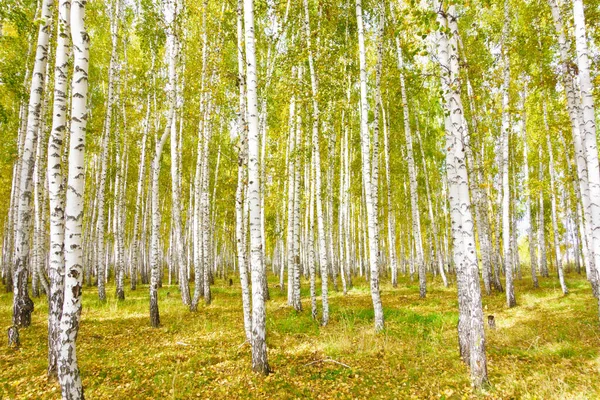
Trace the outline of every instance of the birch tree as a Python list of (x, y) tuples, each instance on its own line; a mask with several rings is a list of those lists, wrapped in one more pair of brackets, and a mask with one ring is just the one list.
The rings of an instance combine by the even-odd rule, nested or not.
[(19, 174), (19, 198), (17, 216), (15, 252), (16, 263), (13, 275), (13, 325), (20, 327), (25, 327), (30, 325), (34, 305), (28, 294), (28, 277), (30, 241), (32, 182), (35, 161), (34, 159), (40, 119), (41, 102), (46, 74), (46, 67), (48, 56), (49, 37), (52, 15), (52, 7), (54, 3), (52, 0), (44, 0), (42, 4), (42, 22), (39, 27), (35, 59), (30, 89), (26, 130), (21, 158), (21, 162)]
[[(457, 51), (457, 41), (458, 31), (455, 6), (451, 5), (445, 12), (437, 2), (434, 7), (438, 15), (443, 40), (439, 41), (439, 57), (442, 68), (442, 86), (444, 90), (444, 105), (446, 112), (446, 171), (448, 186), (451, 225), (453, 240), (453, 258), (457, 271), (457, 281), (459, 301), (459, 320), (458, 329), (460, 353), (463, 359), (470, 367), (472, 386), (481, 387), (487, 383), (487, 363), (485, 351), (485, 338), (478, 265), (475, 248), (473, 220), (470, 208), (470, 200), (465, 152), (463, 142), (464, 117), (461, 96), (461, 88), (458, 80), (459, 70), (459, 63)], [(445, 40), (444, 27), (449, 30), (449, 40)]]
[(309, 13), (308, 0), (304, 0), (305, 21), (304, 19), (305, 33), (307, 42), (309, 66), (311, 82), (312, 102), (313, 109), (312, 142), (313, 151), (315, 204), (316, 208), (317, 230), (319, 246), (319, 252), (322, 286), (321, 290), (322, 306), (323, 306), (322, 325), (327, 325), (329, 320), (328, 287), (328, 279), (329, 261), (327, 257), (326, 238), (323, 204), (321, 196), (322, 191), (321, 178), (321, 160), (319, 141), (319, 120), (320, 112), (317, 98), (318, 94), (318, 82), (315, 69), (311, 39), (311, 33)]
[(406, 144), (410, 189), (412, 224), (412, 232), (416, 248), (416, 260), (419, 279), (420, 297), (425, 299), (426, 293), (426, 272), (421, 232), (421, 227), (418, 196), (417, 179), (413, 150), (412, 135), (411, 130), (407, 96), (403, 70), (404, 67), (401, 49), (397, 46), (398, 67), (400, 71), (400, 85), (401, 91), (404, 122), (404, 128)]
[[(575, 39), (577, 58), (578, 74), (580, 89), (581, 113), (581, 122), (583, 151), (588, 173), (589, 202), (588, 206), (589, 210), (592, 237), (588, 239), (588, 245), (591, 245), (594, 258), (594, 265), (596, 278), (597, 283), (600, 278), (599, 270), (600, 266), (600, 209), (600, 169), (598, 159), (598, 151), (596, 133), (595, 106), (592, 94), (593, 89), (590, 74), (590, 64), (588, 53), (586, 26), (582, 0), (573, 0), (573, 16), (575, 32)], [(600, 296), (598, 302), (600, 310)]]
[(48, 145), (48, 159), (47, 164), (49, 201), (50, 209), (50, 238), (49, 269), (50, 287), (48, 311), (48, 376), (58, 378), (58, 353), (60, 349), (59, 332), (62, 313), (64, 292), (64, 234), (65, 214), (63, 196), (64, 196), (63, 169), (61, 155), (67, 125), (68, 91), (68, 68), (71, 50), (70, 31), (71, 0), (61, 0), (58, 5), (58, 29), (55, 65), (53, 114), (51, 134)]
[(506, 280), (505, 286), (507, 305), (510, 308), (516, 306), (516, 301), (514, 293), (513, 274), (513, 267), (511, 251), (510, 199), (509, 164), (509, 131), (510, 127), (509, 102), (510, 69), (507, 44), (510, 30), (510, 14), (508, 0), (504, 1), (504, 24), (502, 36), (503, 56), (503, 76), (502, 117), (501, 140), (502, 180), (502, 228), (503, 250), (503, 257)]
[(86, 130), (88, 115), (87, 105), (89, 50), (89, 38), (85, 25), (85, 1), (73, 0), (70, 15), (71, 35), (73, 46), (73, 66), (71, 112), (71, 126), (69, 146), (69, 156), (65, 211), (65, 270), (63, 310), (60, 325), (60, 349), (58, 359), (58, 372), (63, 399), (83, 399), (83, 389), (76, 354), (76, 341), (78, 333), (82, 305), (81, 300), (83, 277), (83, 256), (82, 235), (84, 200), (84, 183)]
[(552, 225), (554, 234), (553, 236), (555, 252), (556, 264), (559, 280), (563, 294), (568, 294), (569, 292), (565, 281), (560, 251), (560, 241), (558, 237), (559, 234), (557, 218), (557, 208), (555, 192), (555, 176), (554, 163), (553, 150), (550, 136), (547, 137), (549, 160), (550, 189), (551, 193), (551, 203)]
[(537, 256), (534, 235), (532, 212), (532, 201), (533, 193), (532, 186), (530, 182), (529, 167), (528, 134), (527, 136), (527, 121), (525, 113), (524, 101), (525, 93), (523, 93), (523, 102), (522, 106), (523, 110), (523, 124), (522, 135), (524, 159), (523, 165), (525, 188), (525, 220), (528, 225), (528, 229), (527, 230), (529, 243), (530, 265), (533, 287), (538, 289), (539, 285), (537, 275)]
[(96, 269), (99, 300), (106, 301), (105, 286), (106, 277), (105, 272), (107, 267), (105, 263), (105, 255), (107, 252), (105, 248), (105, 191), (108, 166), (108, 157), (110, 134), (112, 130), (113, 110), (115, 102), (115, 84), (118, 77), (119, 64), (118, 53), (118, 16), (121, 5), (121, 0), (113, 0), (108, 6), (110, 18), (111, 52), (107, 90), (107, 98), (102, 139), (102, 152), (100, 158), (101, 169), (98, 193), (98, 214), (96, 222), (96, 237), (98, 241), (96, 251)]
[(249, 220), (250, 238), (250, 257), (252, 292), (252, 370), (267, 375), (270, 371), (267, 359), (266, 336), (266, 312), (262, 281), (265, 274), (265, 270), (262, 257), (261, 220), (259, 170), (258, 160), (259, 156), (258, 126), (257, 87), (257, 69), (255, 43), (254, 0), (244, 0), (244, 21), (246, 60), (247, 109), (248, 127), (248, 189), (249, 195), (248, 202), (250, 216)]
[(371, 136), (368, 125), (367, 73), (366, 68), (366, 56), (364, 40), (364, 26), (361, 0), (356, 0), (357, 31), (358, 35), (360, 74), (360, 125), (361, 147), (362, 171), (363, 188), (365, 197), (365, 204), (367, 217), (368, 233), (370, 277), (370, 287), (373, 305), (374, 306), (375, 330), (380, 332), (384, 327), (384, 318), (379, 286), (379, 245), (377, 241), (378, 222), (373, 203), (377, 202), (377, 198), (374, 198), (372, 191), (373, 187), (371, 178), (372, 162), (370, 146), (371, 146)]

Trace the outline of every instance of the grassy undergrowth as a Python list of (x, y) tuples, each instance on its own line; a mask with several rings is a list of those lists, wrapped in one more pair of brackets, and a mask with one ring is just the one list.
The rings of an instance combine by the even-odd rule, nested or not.
[[(516, 281), (517, 307), (507, 310), (502, 292), (484, 297), (484, 313), (495, 315), (497, 328), (493, 332), (486, 328), (490, 388), (480, 393), (472, 393), (467, 368), (460, 362), (457, 352), (457, 299), (455, 286), (445, 290), (439, 281), (429, 283), (427, 299), (419, 300), (417, 284), (401, 279), (397, 290), (386, 284), (381, 287), (387, 328), (380, 334), (374, 334), (370, 294), (365, 281), (357, 279), (346, 297), (340, 292), (330, 291), (330, 324), (324, 328), (311, 319), (308, 293), (303, 290), (303, 313), (297, 313), (286, 306), (286, 295), (275, 289), (276, 279), (272, 281), (267, 313), (269, 360), (273, 373), (266, 378), (254, 375), (250, 369), (250, 349), (244, 342), (239, 284), (235, 279), (232, 288), (219, 279), (213, 288), (213, 303), (192, 314), (183, 307), (176, 286), (164, 286), (159, 293), (162, 328), (152, 330), (148, 321), (148, 287), (142, 286), (135, 291), (126, 291), (126, 301), (114, 300), (114, 286), (107, 287), (110, 299), (104, 305), (96, 299), (96, 288), (86, 287), (84, 291), (82, 319), (77, 348), (87, 399), (278, 398), (488, 398), (591, 399), (600, 398), (600, 333), (598, 328), (597, 305), (583, 276), (571, 274), (566, 277), (572, 293), (563, 297), (556, 278), (541, 279), (541, 289), (532, 290), (530, 280)], [(11, 320), (12, 294), (0, 293), (0, 321), (4, 331), (0, 353), (0, 399), (51, 399), (61, 397), (58, 383), (46, 379), (47, 307), (45, 299), (36, 299), (31, 327), (21, 330), (22, 348), (17, 351), (6, 348), (5, 334)]]

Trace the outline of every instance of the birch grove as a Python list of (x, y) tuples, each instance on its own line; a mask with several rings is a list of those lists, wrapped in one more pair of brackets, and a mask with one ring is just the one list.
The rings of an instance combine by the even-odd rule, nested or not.
[[(84, 382), (90, 397), (116, 396), (100, 390), (99, 376), (112, 383), (114, 368), (146, 358), (148, 367), (162, 361), (153, 382), (169, 388), (164, 392), (128, 392), (125, 382), (137, 387), (137, 370), (128, 367), (114, 386), (125, 388), (118, 396), (191, 397), (192, 388), (204, 381), (198, 397), (231, 397), (245, 381), (262, 397), (347, 396), (339, 382), (369, 381), (373, 391), (361, 390), (359, 397), (451, 397), (439, 381), (455, 379), (439, 371), (460, 358), (471, 376), (452, 389), (503, 398), (524, 397), (524, 385), (506, 393), (505, 380), (524, 371), (498, 373), (510, 346), (529, 341), (542, 316), (550, 320), (524, 354), (552, 347), (552, 357), (590, 354), (573, 350), (573, 332), (585, 332), (600, 319), (600, 168), (596, 129), (598, 24), (594, 2), (580, 0), (443, 2), (363, 1), (340, 3), (309, 0), (216, 2), (91, 0), (9, 1), (0, 13), (0, 200), (1, 278), (6, 290), (9, 346), (24, 349), (6, 354), (11, 368), (31, 368), (35, 338), (43, 337), (49, 385), (60, 385), (62, 398), (83, 398)], [(97, 372), (91, 354), (108, 341), (120, 356)], [(388, 382), (406, 382), (406, 371), (421, 371), (415, 385), (431, 379), (430, 391), (418, 392), (403, 384), (381, 392)], [(28, 379), (11, 379), (9, 398), (44, 397), (21, 389)], [(237, 368), (257, 376), (223, 376), (234, 356)], [(177, 360), (177, 367), (165, 379), (163, 353)], [(197, 357), (199, 379), (189, 379), (188, 357)], [(322, 391), (321, 380), (331, 372), (336, 391)], [(389, 371), (385, 382), (370, 379), (380, 373), (366, 358)], [(560, 369), (556, 381), (573, 381), (572, 369)], [(312, 393), (300, 380), (308, 376), (319, 382)], [(595, 390), (583, 377), (577, 393)], [(131, 350), (139, 340), (151, 353)], [(561, 396), (541, 390), (536, 396), (547, 398)], [(266, 391), (262, 385), (274, 379), (278, 384)], [(302, 377), (291, 386), (289, 376)]]

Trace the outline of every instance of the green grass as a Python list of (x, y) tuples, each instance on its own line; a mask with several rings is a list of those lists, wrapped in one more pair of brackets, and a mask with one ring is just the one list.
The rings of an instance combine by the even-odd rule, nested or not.
[[(190, 313), (182, 304), (176, 286), (163, 287), (159, 294), (162, 327), (151, 329), (148, 319), (148, 288), (143, 286), (134, 292), (126, 291), (126, 300), (120, 303), (113, 298), (114, 286), (108, 286), (109, 300), (105, 304), (97, 301), (95, 288), (86, 287), (84, 291), (82, 319), (77, 348), (87, 399), (229, 398), (472, 398), (591, 399), (600, 398), (599, 370), (600, 364), (597, 304), (585, 279), (577, 274), (568, 274), (567, 281), (572, 294), (562, 296), (556, 277), (540, 280), (541, 288), (533, 291), (529, 280), (516, 281), (517, 308), (506, 309), (504, 294), (498, 293), (484, 297), (484, 313), (495, 315), (497, 330), (486, 330), (489, 378), (492, 386), (484, 392), (474, 393), (470, 387), (468, 370), (459, 360), (457, 348), (457, 298), (455, 286), (445, 290), (439, 281), (429, 283), (427, 300), (418, 299), (418, 286), (402, 278), (396, 290), (386, 283), (381, 287), (387, 328), (380, 334), (373, 333), (373, 313), (367, 283), (361, 279), (354, 279), (355, 287), (345, 296), (330, 289), (330, 324), (324, 328), (310, 318), (310, 299), (303, 297), (303, 313), (297, 313), (286, 305), (286, 294), (275, 288), (277, 279), (272, 278), (267, 317), (269, 360), (273, 373), (266, 378), (253, 374), (250, 369), (250, 350), (244, 339), (239, 283), (234, 279), (234, 287), (218, 279), (213, 289), (213, 304), (200, 306), (198, 312)], [(52, 399), (61, 397), (58, 383), (46, 379), (47, 306), (45, 299), (36, 299), (31, 327), (21, 330), (22, 349), (15, 351), (4, 345), (0, 348), (0, 399)], [(12, 294), (0, 293), (0, 319), (5, 333), (11, 321)]]

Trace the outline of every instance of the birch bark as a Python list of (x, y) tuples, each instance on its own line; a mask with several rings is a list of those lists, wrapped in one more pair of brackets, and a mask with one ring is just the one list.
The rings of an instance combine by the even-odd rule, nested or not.
[(569, 293), (565, 280), (564, 275), (560, 252), (560, 243), (557, 216), (557, 210), (555, 190), (555, 180), (554, 161), (552, 144), (549, 134), (547, 138), (549, 161), (550, 189), (551, 193), (551, 209), (553, 232), (553, 237), (556, 261), (556, 266), (561, 287), (563, 294), (565, 295)]
[(513, 275), (513, 268), (511, 248), (510, 199), (509, 162), (509, 141), (510, 131), (509, 100), (510, 69), (507, 45), (510, 27), (509, 1), (505, 0), (504, 5), (504, 24), (502, 36), (503, 50), (503, 86), (502, 115), (501, 141), (502, 167), (502, 231), (504, 262), (506, 280), (505, 285), (507, 306), (510, 308), (516, 306), (516, 301), (514, 292)]
[(390, 166), (389, 167), (390, 153), (388, 135), (388, 126), (386, 116), (385, 108), (382, 107), (383, 126), (384, 136), (384, 158), (386, 174), (386, 185), (387, 191), (386, 191), (388, 210), (388, 247), (391, 270), (392, 287), (397, 287), (398, 264), (397, 261), (396, 247), (395, 214), (392, 202), (391, 189)]
[(539, 287), (538, 279), (536, 273), (537, 267), (537, 258), (534, 235), (532, 212), (531, 211), (532, 196), (533, 192), (531, 187), (529, 173), (529, 158), (527, 128), (527, 122), (524, 103), (525, 94), (523, 94), (523, 102), (522, 106), (523, 112), (523, 124), (522, 135), (524, 159), (523, 164), (526, 202), (525, 207), (525, 220), (528, 225), (529, 253), (530, 253), (530, 267), (533, 285), (534, 289)]
[(107, 278), (105, 272), (107, 268), (105, 261), (105, 256), (108, 252), (106, 248), (105, 239), (105, 199), (106, 193), (105, 193), (110, 135), (112, 128), (112, 116), (115, 99), (115, 89), (114, 87), (118, 72), (118, 16), (121, 0), (117, 0), (108, 4), (110, 17), (111, 47), (112, 45), (109, 69), (106, 111), (105, 115), (102, 142), (101, 166), (100, 181), (98, 191), (98, 215), (96, 223), (96, 235), (97, 239), (96, 258), (96, 264), (98, 291), (99, 300), (106, 301), (105, 284)]
[(265, 277), (265, 270), (262, 255), (261, 221), (259, 167), (259, 152), (257, 92), (257, 69), (255, 43), (254, 8), (254, 0), (244, 0), (244, 19), (246, 62), (247, 104), (248, 132), (248, 186), (249, 196), (248, 200), (250, 216), (249, 226), (250, 230), (250, 258), (252, 289), (252, 367), (254, 371), (267, 375), (270, 371), (267, 359), (266, 334), (266, 314), (263, 281)]
[(373, 197), (372, 189), (371, 170), (371, 137), (368, 126), (368, 110), (367, 87), (366, 54), (364, 40), (364, 33), (362, 7), (362, 0), (356, 0), (357, 29), (359, 46), (360, 82), (360, 121), (362, 168), (363, 188), (365, 196), (366, 213), (367, 215), (368, 234), (370, 277), (370, 285), (371, 293), (374, 309), (375, 331), (381, 331), (384, 327), (384, 318), (379, 286), (379, 268), (378, 264), (379, 256), (379, 247), (377, 239), (378, 224), (374, 204), (378, 200)]
[[(549, 277), (546, 252), (545, 234), (544, 193), (543, 189), (539, 191), (538, 206), (538, 243), (539, 253), (540, 275), (543, 277)], [(542, 159), (543, 152), (541, 144), (538, 153), (539, 163), (538, 180), (540, 184), (543, 182), (544, 170)]]
[(143, 122), (143, 134), (141, 142), (141, 151), (138, 176), (134, 221), (134, 230), (132, 239), (131, 260), (131, 272), (130, 281), (131, 290), (136, 290), (138, 270), (140, 243), (139, 231), (140, 227), (140, 219), (142, 211), (142, 202), (146, 172), (146, 153), (147, 137), (149, 132), (150, 122), (150, 96), (147, 97), (147, 106), (146, 115)]
[(320, 114), (318, 99), (318, 85), (313, 56), (313, 51), (311, 43), (311, 32), (309, 15), (308, 0), (304, 0), (305, 21), (304, 21), (308, 52), (309, 67), (311, 80), (312, 101), (313, 111), (312, 139), (315, 188), (314, 186), (315, 193), (317, 228), (322, 288), (321, 294), (323, 310), (322, 321), (322, 325), (327, 325), (329, 320), (328, 289), (328, 279), (329, 261), (327, 256), (326, 235), (322, 197), (322, 183), (320, 156), (319, 136), (320, 124), (319, 120)]
[[(573, 0), (573, 15), (575, 31), (579, 85), (580, 83), (581, 109), (582, 109), (580, 122), (583, 135), (583, 151), (588, 172), (589, 202), (588, 206), (591, 226), (591, 237), (587, 245), (592, 248), (592, 253), (594, 257), (594, 269), (590, 268), (591, 272), (595, 274), (595, 281), (600, 285), (600, 169), (598, 159), (598, 150), (596, 134), (595, 109), (593, 97), (593, 88), (590, 76), (590, 62), (588, 56), (588, 50), (585, 18), (582, 0)], [(600, 310), (600, 295), (598, 304)]]
[(60, 0), (58, 8), (58, 29), (55, 65), (53, 114), (51, 133), (48, 145), (48, 159), (47, 164), (49, 201), (50, 205), (50, 231), (49, 272), (50, 283), (48, 323), (48, 376), (58, 378), (58, 368), (57, 363), (60, 346), (59, 337), (59, 331), (62, 312), (64, 293), (64, 200), (63, 169), (61, 155), (67, 122), (68, 93), (68, 66), (71, 53), (70, 28), (70, 16), (71, 0)]
[(26, 130), (21, 158), (21, 162), (19, 174), (19, 197), (16, 232), (17, 238), (15, 245), (16, 262), (13, 275), (13, 325), (20, 327), (26, 327), (30, 325), (34, 305), (28, 294), (28, 270), (29, 266), (31, 213), (32, 181), (34, 171), (36, 143), (40, 120), (41, 102), (46, 74), (50, 29), (52, 17), (52, 7), (55, 1), (49, 0), (44, 0), (42, 7), (42, 22), (39, 27), (37, 45), (30, 89)]
[(409, 183), (411, 203), (411, 207), (412, 223), (413, 227), (412, 231), (416, 250), (416, 261), (419, 280), (420, 298), (426, 298), (426, 284), (425, 265), (421, 229), (420, 215), (418, 201), (417, 173), (415, 167), (410, 119), (403, 70), (404, 69), (402, 55), (400, 47), (397, 47), (398, 65), (400, 71), (400, 81), (404, 122), (404, 128), (407, 152), (407, 158), (409, 177)]
[[(459, 294), (459, 342), (462, 358), (470, 366), (472, 386), (477, 387), (487, 384), (487, 364), (485, 352), (485, 338), (478, 265), (475, 248), (474, 223), (471, 212), (468, 178), (463, 133), (465, 127), (463, 109), (460, 95), (459, 68), (457, 49), (458, 30), (455, 7), (451, 5), (446, 13), (436, 2), (435, 7), (441, 27), (449, 27), (450, 37), (448, 43), (444, 40), (439, 41), (442, 66), (442, 85), (445, 89), (446, 129), (446, 167), (453, 241), (453, 257), (457, 272), (457, 283)], [(441, 32), (441, 38), (447, 35)]]
[(70, 19), (74, 58), (72, 84), (71, 127), (69, 149), (69, 159), (65, 211), (65, 270), (63, 310), (60, 325), (60, 349), (58, 357), (58, 373), (63, 399), (83, 399), (83, 389), (76, 354), (76, 341), (78, 333), (82, 305), (81, 300), (83, 277), (83, 254), (82, 237), (84, 194), (86, 128), (88, 116), (87, 104), (89, 51), (89, 38), (85, 25), (85, 0), (73, 0), (71, 10)]
[(237, 254), (238, 268), (240, 276), (240, 282), (242, 289), (242, 307), (244, 314), (244, 329), (246, 333), (246, 339), (250, 344), (252, 341), (252, 319), (250, 299), (250, 289), (248, 281), (248, 269), (246, 253), (248, 242), (246, 230), (244, 223), (244, 194), (246, 190), (247, 158), (247, 147), (246, 102), (246, 70), (244, 64), (244, 39), (243, 0), (238, 0), (237, 5), (237, 50), (239, 95), (238, 126), (237, 126), (239, 138), (238, 161), (238, 177), (237, 188), (235, 194), (235, 211)]

